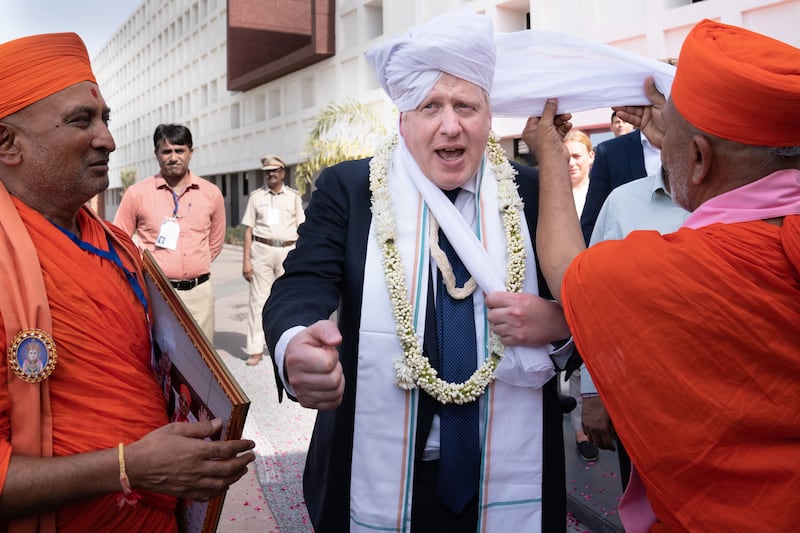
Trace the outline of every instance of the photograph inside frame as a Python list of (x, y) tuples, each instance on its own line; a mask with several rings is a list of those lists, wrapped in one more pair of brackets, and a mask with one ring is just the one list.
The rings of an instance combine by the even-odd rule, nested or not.
[[(144, 251), (143, 271), (150, 302), (153, 334), (153, 369), (165, 398), (169, 422), (191, 422), (219, 418), (223, 423), (220, 434), (213, 438), (227, 440), (241, 438), (243, 428), (250, 401), (219, 357), (211, 342), (205, 336), (179, 298), (149, 251)], [(207, 502), (179, 501), (178, 513), (179, 527), (182, 532), (201, 533), (216, 531), (225, 495), (223, 494)]]

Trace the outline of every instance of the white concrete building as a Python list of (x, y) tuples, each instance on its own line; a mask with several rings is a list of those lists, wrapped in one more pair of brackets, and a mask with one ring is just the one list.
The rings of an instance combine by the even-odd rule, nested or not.
[[(654, 58), (676, 57), (686, 34), (697, 21), (707, 18), (752, 29), (800, 47), (800, 0), (437, 0), (168, 0), (145, 0), (92, 61), (103, 94), (112, 109), (111, 128), (117, 143), (110, 172), (111, 186), (105, 196), (105, 218), (114, 218), (121, 191), (120, 171), (132, 168), (140, 180), (159, 170), (153, 153), (152, 134), (158, 123), (178, 122), (190, 127), (196, 145), (191, 170), (218, 184), (224, 192), (230, 225), (238, 224), (249, 192), (262, 184), (258, 160), (266, 153), (278, 153), (290, 166), (302, 161), (304, 145), (317, 113), (331, 102), (358, 101), (388, 110), (390, 106), (363, 54), (372, 45), (441, 13), (465, 7), (492, 16), (496, 31), (507, 32), (530, 27), (571, 33)], [(576, 115), (575, 125), (591, 131), (603, 131), (608, 125), (610, 109)], [(511, 155), (522, 127), (522, 121), (503, 120), (494, 124)]]

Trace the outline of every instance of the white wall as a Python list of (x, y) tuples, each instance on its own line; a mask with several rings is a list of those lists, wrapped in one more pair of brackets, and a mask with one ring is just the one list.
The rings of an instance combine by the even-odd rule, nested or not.
[[(799, 46), (800, 1), (706, 0), (696, 3), (680, 0), (336, 0), (336, 56), (246, 92), (226, 91), (226, 0), (146, 0), (92, 62), (98, 81), (112, 112), (111, 127), (119, 148), (112, 156), (111, 187), (119, 187), (119, 170), (133, 167), (141, 180), (157, 170), (150, 136), (160, 122), (180, 122), (191, 127), (196, 147), (191, 167), (199, 175), (212, 176), (253, 171), (263, 153), (280, 153), (290, 165), (302, 160), (305, 137), (313, 126), (315, 114), (329, 102), (353, 99), (385, 108), (388, 104), (363, 54), (372, 44), (446, 11), (463, 8), (491, 14), (497, 31), (515, 31), (524, 28), (526, 11), (531, 13), (531, 27), (573, 33), (654, 58), (677, 56), (681, 43), (691, 26), (705, 17), (744, 26)], [(574, 120), (577, 126), (609, 122), (609, 109), (578, 114)], [(494, 124), (499, 134), (508, 137), (519, 136), (522, 121), (504, 120)]]

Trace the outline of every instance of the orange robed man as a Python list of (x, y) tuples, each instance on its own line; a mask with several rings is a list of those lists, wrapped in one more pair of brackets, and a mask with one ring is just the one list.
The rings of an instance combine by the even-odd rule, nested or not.
[[(205, 441), (222, 427), (220, 422), (168, 424), (165, 401), (151, 369), (151, 345), (139, 255), (131, 240), (120, 230), (103, 222), (84, 204), (108, 187), (108, 162), (115, 145), (107, 126), (110, 112), (96, 83), (83, 41), (73, 33), (31, 36), (0, 44), (0, 202), (0, 343), (6, 356), (0, 360), (0, 528), (18, 531), (176, 531), (175, 498), (209, 500), (242, 476), (253, 457), (251, 441)], [(21, 372), (22, 357), (32, 345), (39, 350), (43, 365), (38, 372)]]
[[(616, 430), (629, 452), (635, 470), (619, 508), (625, 531), (792, 531), (800, 521), (800, 463), (793, 459), (800, 451), (800, 352), (800, 98), (800, 49), (747, 30), (707, 20), (695, 25), (683, 44), (671, 93), (667, 103), (649, 79), (645, 87), (654, 106), (621, 108), (624, 118), (643, 128), (650, 139), (657, 139), (675, 202), (692, 212), (681, 229), (670, 235), (638, 231), (619, 241), (607, 241), (585, 250), (580, 229), (567, 209), (572, 200), (566, 162), (568, 157), (560, 141), (571, 115), (556, 115), (556, 102), (551, 100), (540, 118), (530, 118), (522, 137), (534, 149), (540, 165), (539, 258), (549, 286), (562, 288), (558, 294), (577, 345), (595, 381)], [(642, 406), (647, 406), (648, 417), (641, 417)]]

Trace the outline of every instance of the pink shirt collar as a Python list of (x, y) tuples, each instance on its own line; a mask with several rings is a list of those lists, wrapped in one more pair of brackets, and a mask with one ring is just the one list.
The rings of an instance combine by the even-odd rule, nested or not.
[(751, 183), (710, 199), (698, 207), (684, 222), (683, 227), (696, 229), (715, 223), (725, 223), (729, 224), (800, 214), (800, 170), (792, 170), (778, 171)]

